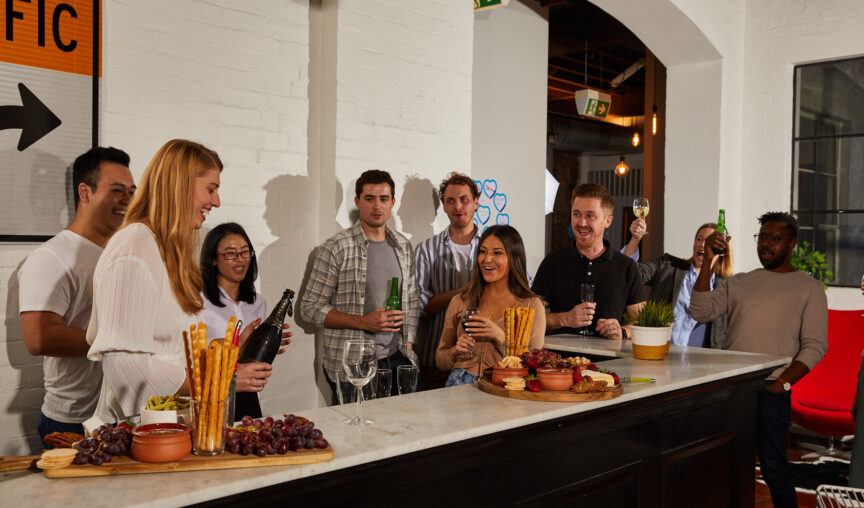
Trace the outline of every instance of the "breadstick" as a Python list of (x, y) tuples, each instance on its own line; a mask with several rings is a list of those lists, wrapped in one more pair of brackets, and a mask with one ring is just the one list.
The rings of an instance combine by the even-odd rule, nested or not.
[(192, 362), (191, 346), (188, 334), (184, 329), (182, 333), (184, 345), (184, 355), (186, 362), (186, 368), (187, 378), (189, 382), (190, 395), (194, 396), (195, 391), (194, 388), (194, 382)]
[(504, 355), (505, 357), (510, 355), (511, 343), (511, 331), (509, 317), (511, 309), (505, 308), (503, 312), (504, 316), (505, 334), (505, 350)]
[(197, 340), (197, 335), (194, 327), (191, 327), (191, 331), (190, 350), (193, 368), (192, 369), (192, 382), (189, 388), (194, 388), (194, 391), (190, 391), (193, 399), (200, 402), (202, 395), (202, 391), (201, 380), (202, 376), (201, 353), (199, 344)]
[(229, 386), (231, 381), (231, 374), (233, 374), (233, 369), (229, 369), (230, 356), (230, 351), (233, 346), (231, 344), (227, 339), (227, 330), (226, 332), (226, 341), (221, 345), (222, 353), (220, 383), (219, 398), (220, 402), (217, 414), (217, 430), (221, 425), (221, 424), (224, 419), (224, 411), (225, 409), (223, 401), (228, 397)]
[(518, 318), (517, 332), (516, 335), (517, 341), (520, 340), (523, 333), (526, 322), (524, 314), (524, 308), (518, 306), (517, 310)]
[(222, 362), (222, 349), (221, 345), (214, 341), (210, 346), (212, 357), (213, 369), (211, 381), (210, 396), (206, 425), (206, 439), (205, 444), (208, 450), (214, 450), (216, 446), (216, 440), (217, 432), (221, 432), (218, 428), (218, 411), (222, 387), (221, 386), (222, 378), (221, 374)]
[(197, 440), (199, 445), (199, 449), (203, 449), (206, 443), (205, 439), (205, 435), (207, 431), (207, 408), (210, 395), (210, 390), (214, 365), (212, 349), (208, 348), (203, 352), (206, 354), (206, 371), (203, 383), (202, 397), (198, 406), (199, 410), (198, 421), (198, 427)]
[(231, 343), (233, 339), (234, 331), (236, 326), (237, 320), (235, 316), (231, 316), (228, 321), (227, 326), (225, 333), (225, 343)]
[(535, 309), (531, 307), (528, 311), (527, 322), (525, 328), (524, 334), (520, 347), (522, 349), (527, 349), (530, 342), (531, 333), (533, 328), (533, 324), (535, 316)]

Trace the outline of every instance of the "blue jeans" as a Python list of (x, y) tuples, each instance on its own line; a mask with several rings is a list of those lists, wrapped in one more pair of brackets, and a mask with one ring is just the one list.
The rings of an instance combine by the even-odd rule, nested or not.
[(797, 497), (794, 485), (791, 477), (787, 454), (789, 430), (791, 421), (791, 393), (776, 394), (763, 388), (757, 394), (757, 450), (760, 460), (761, 473), (769, 488), (774, 506), (778, 508), (797, 507)]
[(82, 423), (66, 423), (51, 419), (40, 413), (40, 418), (37, 424), (37, 430), (45, 448), (50, 449), (54, 447), (44, 443), (44, 438), (49, 434), (56, 432), (71, 432), (84, 435), (85, 434)]
[(459, 368), (452, 370), (445, 384), (445, 387), (455, 386), (474, 383), (479, 378), (479, 374), (474, 374), (463, 368)]

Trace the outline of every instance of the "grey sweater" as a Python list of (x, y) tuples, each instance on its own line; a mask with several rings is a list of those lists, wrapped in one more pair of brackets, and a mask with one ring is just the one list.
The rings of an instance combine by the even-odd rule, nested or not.
[[(812, 369), (823, 357), (827, 349), (827, 298), (822, 284), (802, 271), (779, 273), (760, 269), (735, 275), (718, 283), (714, 290), (709, 292), (694, 291), (691, 300), (690, 310), (691, 316), (700, 321), (711, 320), (722, 314), (728, 314), (726, 349), (740, 351), (791, 357)], [(775, 370), (768, 379), (776, 378), (787, 366)]]

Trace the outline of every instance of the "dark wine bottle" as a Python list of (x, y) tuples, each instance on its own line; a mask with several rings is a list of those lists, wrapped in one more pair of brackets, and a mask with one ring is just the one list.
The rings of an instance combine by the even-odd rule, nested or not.
[(240, 357), (239, 363), (265, 362), (272, 364), (280, 347), (282, 334), (282, 327), (286, 314), (293, 317), (293, 299), (295, 295), (294, 291), (287, 288), (267, 319), (254, 330), (245, 345)]
[(385, 310), (389, 311), (394, 310), (402, 310), (401, 302), (401, 298), (399, 295), (399, 281), (398, 277), (393, 277), (391, 281), (391, 287), (389, 296), (385, 305)]

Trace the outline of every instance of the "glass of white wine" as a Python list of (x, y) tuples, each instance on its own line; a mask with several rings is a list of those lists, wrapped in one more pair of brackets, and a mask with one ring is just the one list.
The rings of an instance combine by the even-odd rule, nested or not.
[(649, 213), (649, 200), (643, 197), (639, 197), (634, 199), (633, 204), (633, 211), (634, 215), (638, 218), (645, 218)]

